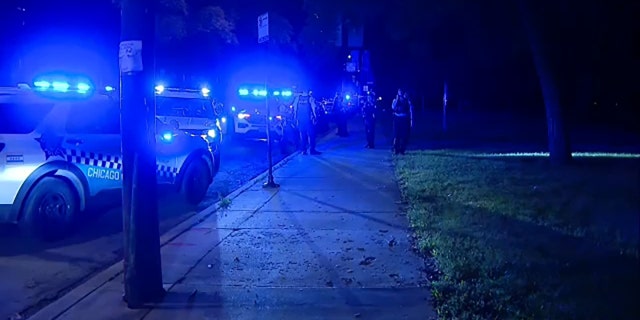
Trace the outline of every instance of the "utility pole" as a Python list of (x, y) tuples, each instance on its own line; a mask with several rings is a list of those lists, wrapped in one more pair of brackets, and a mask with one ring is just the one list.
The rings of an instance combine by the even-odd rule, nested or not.
[[(269, 102), (269, 93), (268, 82), (265, 77), (265, 86), (266, 94), (265, 99), (267, 116), (266, 119), (267, 142), (268, 170), (268, 180), (263, 185), (264, 188), (277, 188), (280, 186), (274, 181), (273, 172), (272, 141), (271, 136), (271, 116)], [(268, 57), (269, 23), (268, 12), (258, 16), (257, 22), (258, 28), (258, 43), (266, 43), (265, 54)], [(269, 61), (266, 58), (265, 61)]]
[(123, 165), (123, 213), (125, 300), (129, 308), (139, 308), (148, 303), (161, 301), (165, 293), (163, 288), (159, 236), (159, 221), (157, 200), (156, 159), (155, 138), (156, 134), (155, 115), (155, 98), (153, 82), (154, 74), (155, 0), (121, 0), (121, 41), (119, 49), (119, 56), (121, 79), (121, 117)]

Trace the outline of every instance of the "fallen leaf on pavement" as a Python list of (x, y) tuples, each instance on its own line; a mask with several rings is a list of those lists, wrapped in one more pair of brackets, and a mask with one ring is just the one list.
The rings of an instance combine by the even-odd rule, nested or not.
[(375, 260), (377, 259), (374, 257), (366, 257), (358, 264), (363, 265), (369, 265)]

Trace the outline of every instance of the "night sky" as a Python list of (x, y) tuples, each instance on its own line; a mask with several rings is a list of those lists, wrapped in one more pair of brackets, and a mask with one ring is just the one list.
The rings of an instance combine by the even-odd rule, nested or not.
[[(459, 102), (498, 108), (509, 108), (516, 103), (539, 111), (540, 97), (529, 48), (513, 1), (488, 0), (480, 4), (466, 0), (464, 8), (449, 16), (428, 16), (415, 18), (385, 13), (365, 25), (365, 44), (372, 53), (377, 82), (381, 90), (391, 91), (398, 85), (409, 87), (416, 93), (426, 92), (427, 98), (435, 103), (441, 98), (441, 88), (445, 79), (450, 83), (451, 97)], [(556, 51), (563, 53), (565, 64), (563, 85), (572, 92), (569, 105), (590, 104), (596, 101), (611, 106), (621, 104), (628, 108), (637, 108), (638, 55), (638, 19), (633, 18), (638, 6), (621, 0), (605, 1), (590, 0), (578, 3), (569, 1), (559, 14), (565, 31), (555, 33)], [(117, 75), (114, 70), (119, 32), (119, 13), (109, 0), (82, 1), (78, 0), (43, 1), (31, 0), (2, 0), (1, 12), (2, 69), (10, 71), (19, 52), (26, 59), (30, 59), (30, 70), (22, 76), (27, 78), (45, 68), (42, 56), (55, 57), (59, 54), (42, 54), (42, 47), (58, 46), (52, 52), (71, 45), (88, 65), (105, 65), (94, 73)], [(305, 25), (307, 14), (303, 9), (303, 1), (238, 1), (222, 0), (218, 2), (235, 21), (239, 44), (231, 46), (215, 44), (215, 41), (191, 40), (194, 54), (216, 49), (206, 64), (191, 66), (196, 71), (213, 69), (224, 64), (229, 57), (242, 55), (256, 50), (256, 16), (268, 10), (284, 17), (291, 23), (296, 37)], [(71, 67), (77, 60), (56, 62), (62, 69)], [(297, 55), (307, 63), (314, 63), (298, 48)], [(397, 2), (385, 1), (381, 2), (398, 12)], [(193, 59), (172, 59), (183, 68), (185, 62)], [(421, 6), (409, 7), (408, 12), (421, 11)], [(28, 8), (22, 15), (16, 10), (18, 6)], [(407, 25), (393, 24), (393, 20), (406, 21)], [(334, 79), (327, 75), (315, 75), (321, 79)], [(11, 71), (1, 73), (6, 78)], [(74, 54), (64, 54), (65, 59)]]

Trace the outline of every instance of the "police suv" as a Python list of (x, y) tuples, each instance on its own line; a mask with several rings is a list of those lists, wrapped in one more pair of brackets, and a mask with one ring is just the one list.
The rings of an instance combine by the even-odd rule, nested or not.
[[(122, 166), (119, 103), (116, 96), (95, 91), (88, 82), (82, 82), (41, 80), (35, 82), (34, 86), (0, 87), (0, 223), (18, 223), (30, 234), (48, 240), (60, 238), (70, 231), (80, 216), (98, 200), (119, 199), (108, 194), (118, 195), (122, 185)], [(157, 121), (157, 178), (159, 183), (175, 185), (181, 194), (192, 204), (202, 201), (217, 172), (214, 155), (209, 144), (200, 135), (192, 135)], [(106, 91), (114, 92), (113, 88), (107, 87)]]
[[(280, 90), (269, 92), (262, 86), (254, 86), (253, 88), (247, 87), (243, 87), (238, 90), (236, 96), (232, 96), (229, 101), (230, 109), (230, 118), (226, 121), (228, 124), (228, 130), (227, 135), (252, 139), (253, 138), (266, 138), (266, 131), (267, 121), (270, 121), (271, 135), (275, 140), (279, 140), (283, 137), (284, 123), (283, 121), (286, 116), (281, 107), (283, 105), (289, 106), (292, 99), (292, 92), (289, 90)], [(269, 103), (270, 114), (267, 114), (267, 103)]]
[(220, 149), (222, 142), (222, 129), (219, 115), (223, 111), (219, 109), (220, 105), (210, 97), (210, 89), (204, 87), (199, 90), (189, 89), (167, 88), (162, 85), (155, 86), (156, 102), (156, 111), (157, 119), (169, 125), (174, 129), (184, 131), (190, 134), (200, 136), (209, 142), (214, 156), (214, 166), (217, 172), (220, 165)]

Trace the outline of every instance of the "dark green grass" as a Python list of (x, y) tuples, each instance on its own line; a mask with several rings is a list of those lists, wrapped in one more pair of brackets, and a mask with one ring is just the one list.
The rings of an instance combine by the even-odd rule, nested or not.
[(405, 200), (409, 203), (408, 215), (418, 237), (420, 250), (435, 258), (440, 277), (431, 284), (439, 316), (444, 319), (640, 319), (640, 290), (638, 237), (640, 206), (640, 187), (638, 159), (620, 158), (581, 158), (569, 167), (552, 167), (543, 157), (482, 157), (469, 153), (438, 151), (417, 151), (396, 159), (396, 168)]

